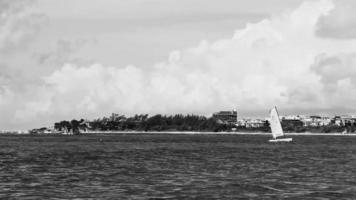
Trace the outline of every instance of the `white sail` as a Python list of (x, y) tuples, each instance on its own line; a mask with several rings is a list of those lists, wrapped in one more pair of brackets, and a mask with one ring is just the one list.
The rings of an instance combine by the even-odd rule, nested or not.
[(276, 107), (274, 107), (270, 112), (270, 119), (269, 121), (271, 129), (272, 134), (274, 139), (275, 139), (280, 136), (283, 136), (284, 134), (281, 125), (278, 113)]

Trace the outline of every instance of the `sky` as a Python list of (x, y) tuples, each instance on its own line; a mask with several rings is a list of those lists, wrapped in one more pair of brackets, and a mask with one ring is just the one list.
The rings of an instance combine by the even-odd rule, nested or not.
[(240, 116), (267, 116), (268, 110), (276, 104), (281, 114), (356, 114), (356, 2), (351, 0), (218, 0), (71, 0), (0, 0), (0, 129), (7, 130), (26, 129), (52, 125), (56, 121), (84, 118), (91, 119), (106, 116), (112, 113), (121, 113), (129, 116), (137, 113), (160, 114), (191, 113), (209, 116), (214, 111), (237, 109)]

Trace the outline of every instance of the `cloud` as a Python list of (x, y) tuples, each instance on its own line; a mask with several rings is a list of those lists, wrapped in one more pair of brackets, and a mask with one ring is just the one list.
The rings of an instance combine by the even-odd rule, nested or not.
[(325, 15), (320, 16), (317, 26), (317, 34), (322, 37), (331, 38), (345, 39), (352, 38), (356, 38), (356, 13), (354, 12), (356, 8), (356, 2), (351, 0), (336, 0), (335, 3), (335, 8)]
[(356, 52), (348, 53), (349, 54), (342, 53), (335, 55), (328, 55), (322, 54), (316, 57), (315, 62), (310, 69), (314, 72), (319, 76), (321, 84), (322, 84), (323, 98), (327, 99), (329, 106), (337, 106), (344, 105), (347, 107), (351, 108), (355, 106), (356, 95), (353, 95), (356, 90)]
[(37, 63), (40, 65), (49, 66), (62, 66), (67, 62), (74, 62), (80, 59), (73, 56), (73, 55), (79, 51), (81, 49), (90, 44), (95, 44), (97, 40), (93, 39), (80, 39), (70, 40), (64, 39), (61, 39), (57, 40), (54, 46), (53, 50), (41, 53), (34, 54), (37, 59)]
[(96, 117), (113, 112), (118, 112), (126, 114), (143, 113), (193, 113), (208, 114), (216, 110), (237, 108), (244, 111), (254, 112), (259, 111), (266, 112), (270, 107), (277, 105), (283, 109), (295, 110), (316, 109), (351, 108), (355, 105), (356, 93), (349, 93), (355, 90), (354, 56), (356, 51), (356, 41), (331, 40), (320, 37), (316, 34), (320, 21), (320, 17), (328, 15), (334, 7), (333, 1), (322, 0), (302, 3), (297, 9), (280, 14), (253, 24), (247, 24), (245, 28), (236, 31), (232, 38), (219, 40), (211, 43), (202, 41), (198, 46), (170, 53), (168, 59), (152, 66), (139, 67), (130, 65), (125, 67), (107, 66), (103, 64), (81, 65), (70, 63), (64, 64), (63, 67), (44, 77), (42, 85), (31, 89), (31, 96), (26, 103), (17, 107), (15, 115), (16, 120), (27, 121), (35, 119), (39, 121), (47, 121), (63, 119), (69, 119), (73, 117)]
[(26, 43), (39, 32), (41, 26), (45, 23), (46, 19), (44, 15), (33, 12), (29, 8), (33, 3), (35, 1), (27, 0), (1, 0), (0, 3), (0, 52), (5, 53), (10, 52), (15, 49), (19, 49), (23, 48)]

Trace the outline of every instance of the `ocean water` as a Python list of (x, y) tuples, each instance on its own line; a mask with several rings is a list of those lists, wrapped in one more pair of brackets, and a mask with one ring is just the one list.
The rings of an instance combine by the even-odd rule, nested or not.
[(267, 142), (270, 136), (262, 135), (209, 135), (121, 134), (103, 135), (69, 136), (34, 136), (4, 135), (0, 136), (0, 199), (356, 199), (356, 136), (293, 136), (294, 144), (272, 144)]

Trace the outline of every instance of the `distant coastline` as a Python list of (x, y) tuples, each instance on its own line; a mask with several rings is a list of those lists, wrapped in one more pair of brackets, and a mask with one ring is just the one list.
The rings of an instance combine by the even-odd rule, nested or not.
[[(77, 135), (83, 136), (88, 135), (109, 135), (120, 134), (124, 135), (131, 134), (135, 135), (136, 133), (137, 135), (144, 134), (155, 134), (160, 135), (158, 134), (179, 135), (261, 135), (268, 136), (272, 134), (268, 132), (252, 132), (254, 131), (246, 132), (241, 132), (223, 131), (219, 132), (207, 131), (88, 131), (86, 132), (81, 132)], [(330, 133), (312, 132), (302, 132), (298, 133), (294, 132), (286, 132), (285, 134), (286, 136), (290, 135), (290, 136), (294, 135), (301, 136), (311, 136), (315, 135), (326, 136), (356, 136), (356, 133), (344, 133), (334, 132)], [(21, 133), (14, 132), (8, 131), (10, 132), (4, 132), (0, 133), (0, 135), (61, 135), (66, 136), (64, 135), (72, 136), (73, 134), (51, 133), (28, 133), (30, 132), (24, 133), (25, 132)]]
[[(265, 132), (209, 132), (189, 131), (89, 131), (91, 132), (82, 133), (83, 135), (88, 134), (174, 134), (172, 135), (177, 134), (177, 135), (182, 134), (195, 135), (193, 134), (210, 135), (271, 135), (271, 133)], [(345, 133), (347, 134), (339, 133), (318, 133), (304, 132), (302, 133), (285, 133), (285, 135), (318, 135), (345, 136), (356, 136), (356, 133)]]
[[(75, 135), (85, 133), (151, 133), (194, 134), (267, 134), (271, 131), (268, 119), (252, 119), (245, 121), (237, 120), (237, 111), (221, 111), (214, 114), (210, 117), (201, 116), (192, 114), (188, 115), (177, 114), (173, 115), (163, 115), (159, 114), (151, 116), (147, 114), (139, 114), (129, 117), (114, 113), (110, 116), (91, 120), (82, 119), (78, 120), (74, 119), (69, 121), (65, 120), (59, 122), (55, 122), (52, 127), (45, 127), (29, 130), (28, 133), (33, 134), (54, 134)], [(338, 135), (356, 133), (356, 117), (348, 116), (336, 116), (332, 118), (317, 116), (304, 117), (298, 116), (281, 117), (280, 121), (284, 132), (303, 135), (313, 134)]]

